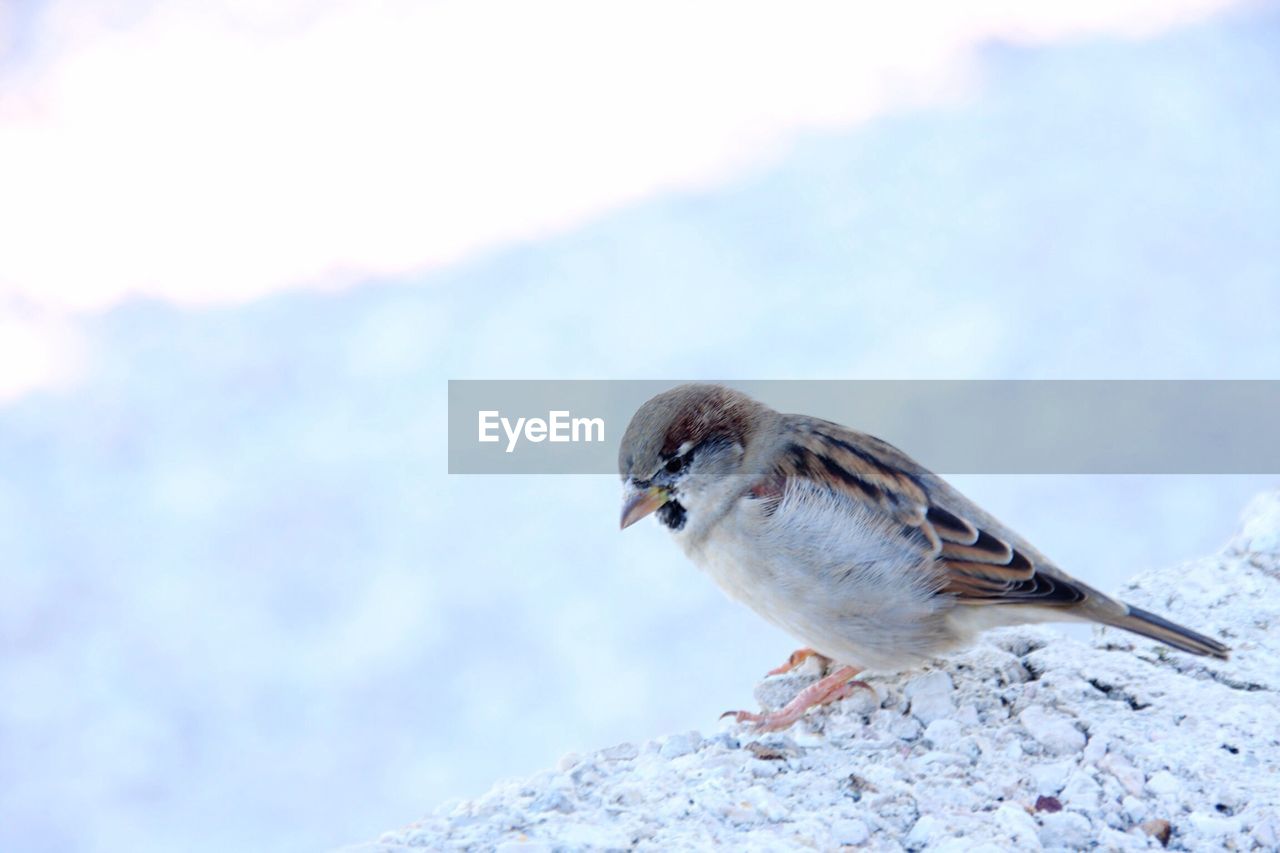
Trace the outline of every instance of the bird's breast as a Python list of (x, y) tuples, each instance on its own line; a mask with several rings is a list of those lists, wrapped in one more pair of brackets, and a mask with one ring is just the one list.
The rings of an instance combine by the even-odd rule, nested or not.
[(872, 515), (863, 516), (843, 506), (830, 506), (825, 497), (789, 494), (779, 503), (745, 497), (699, 537), (684, 539), (681, 544), (692, 561), (711, 576), (726, 593), (817, 650), (842, 662), (881, 667), (929, 656), (927, 649), (939, 644), (943, 623), (939, 613), (943, 603), (932, 593), (932, 560), (919, 541), (902, 536), (901, 527)]

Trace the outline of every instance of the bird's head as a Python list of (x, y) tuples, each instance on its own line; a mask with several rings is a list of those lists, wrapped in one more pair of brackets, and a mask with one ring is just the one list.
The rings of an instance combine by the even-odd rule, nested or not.
[(690, 384), (677, 387), (653, 397), (639, 408), (624, 433), (619, 452), (619, 468), (625, 490), (620, 527), (625, 528), (655, 511), (660, 521), (674, 532), (684, 529), (690, 514), (701, 515), (710, 512), (725, 499), (747, 472), (754, 439), (777, 413), (741, 393), (717, 384)]

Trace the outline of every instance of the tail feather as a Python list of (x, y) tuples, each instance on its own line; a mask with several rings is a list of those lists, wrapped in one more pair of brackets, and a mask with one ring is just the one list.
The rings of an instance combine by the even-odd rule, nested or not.
[(1229, 647), (1211, 638), (1174, 623), (1155, 614), (1127, 604), (1127, 615), (1121, 616), (1106, 620), (1109, 624), (1158, 641), (1188, 653), (1227, 660), (1231, 651)]

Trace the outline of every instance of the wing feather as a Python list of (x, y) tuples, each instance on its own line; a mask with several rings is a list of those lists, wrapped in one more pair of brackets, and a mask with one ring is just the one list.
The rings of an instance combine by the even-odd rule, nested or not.
[(922, 534), (929, 544), (942, 575), (938, 594), (953, 596), (958, 604), (1066, 606), (1080, 603), (1089, 597), (1089, 588), (1064, 576), (1034, 551), (981, 512), (968, 509), (966, 502), (898, 449), (878, 439), (822, 420), (795, 419), (774, 477), (807, 477), (865, 506), (882, 511), (903, 525), (904, 535)]

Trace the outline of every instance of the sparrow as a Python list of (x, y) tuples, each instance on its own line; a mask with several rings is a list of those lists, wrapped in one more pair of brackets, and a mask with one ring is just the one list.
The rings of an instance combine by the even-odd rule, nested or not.
[(1218, 641), (1106, 595), (1070, 575), (935, 474), (883, 440), (819, 418), (781, 413), (735, 390), (714, 384), (685, 384), (645, 401), (630, 421), (619, 446), (619, 469), (624, 485), (621, 529), (653, 513), (687, 555), (730, 596), (806, 644), (770, 674), (785, 672), (812, 656), (839, 666), (774, 713), (729, 712), (760, 730), (785, 729), (811, 708), (838, 700), (867, 685), (855, 678), (865, 669), (902, 670), (967, 644), (985, 629), (1032, 622), (1087, 621), (1124, 629), (1192, 654), (1227, 659), (1230, 649)]

